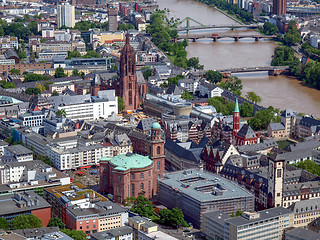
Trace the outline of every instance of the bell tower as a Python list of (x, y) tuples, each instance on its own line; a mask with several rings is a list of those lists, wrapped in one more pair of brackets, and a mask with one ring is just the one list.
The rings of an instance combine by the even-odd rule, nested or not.
[(285, 166), (285, 159), (281, 158), (279, 158), (277, 154), (274, 154), (268, 157), (268, 195), (272, 200), (271, 208), (272, 207), (278, 207), (283, 205), (282, 197), (283, 187), (284, 172)]

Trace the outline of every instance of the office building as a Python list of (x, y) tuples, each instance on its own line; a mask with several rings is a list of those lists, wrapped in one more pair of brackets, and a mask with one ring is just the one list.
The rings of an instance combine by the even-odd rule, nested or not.
[(283, 239), (283, 230), (293, 226), (293, 211), (280, 207), (256, 212), (243, 212), (242, 216), (236, 217), (232, 217), (220, 211), (208, 212), (203, 215), (203, 219), (202, 230), (208, 240), (224, 239), (225, 240), (238, 240), (261, 239), (276, 240)]
[(72, 28), (75, 26), (75, 6), (73, 6), (67, 3), (62, 3), (58, 5), (57, 6), (57, 22), (58, 28), (62, 28), (60, 27), (64, 26)]
[(234, 213), (238, 210), (243, 211), (253, 211), (254, 207), (254, 196), (250, 192), (231, 182), (215, 174), (196, 169), (191, 169), (189, 170), (181, 171), (163, 174), (163, 175), (158, 181), (158, 185), (157, 200), (163, 205), (171, 209), (177, 207), (182, 209), (186, 219), (191, 222), (194, 226), (199, 227), (201, 226), (202, 218), (202, 213), (213, 211), (218, 209), (228, 214)]
[(118, 10), (116, 8), (112, 7), (108, 7), (108, 30), (111, 31), (117, 31), (118, 26), (117, 19)]
[(33, 152), (29, 149), (21, 145), (13, 145), (6, 147), (4, 150), (4, 156), (10, 156), (14, 158), (17, 162), (21, 162), (32, 161), (33, 159)]
[(10, 222), (15, 217), (21, 215), (28, 215), (32, 214), (39, 218), (42, 222), (43, 226), (47, 226), (51, 217), (51, 205), (47, 202), (41, 197), (32, 191), (28, 191), (30, 192), (17, 193), (4, 195), (0, 195), (0, 202), (1, 200), (0, 209), (0, 218), (3, 218)]
[(87, 234), (91, 234), (113, 229), (124, 226), (128, 220), (128, 213), (126, 209), (110, 201), (106, 198), (93, 190), (87, 188), (83, 185), (79, 183), (74, 184), (44, 189), (44, 197), (52, 206), (52, 213), (53, 217), (59, 217), (65, 223), (67, 228), (84, 231)]

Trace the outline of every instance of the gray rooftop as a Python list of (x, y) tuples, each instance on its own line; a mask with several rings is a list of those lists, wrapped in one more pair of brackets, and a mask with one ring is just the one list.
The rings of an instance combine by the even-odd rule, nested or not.
[(287, 236), (294, 237), (294, 239), (299, 240), (320, 240), (320, 234), (310, 230), (308, 230), (301, 228), (296, 228), (292, 230), (286, 232), (286, 238), (287, 240)]
[[(0, 214), (1, 216), (6, 215), (28, 211), (50, 207), (52, 206), (41, 197), (32, 191), (30, 191), (26, 193), (19, 193), (19, 197), (14, 198), (16, 194), (2, 195), (0, 197)], [(17, 203), (25, 203), (28, 204), (24, 207), (20, 208)]]
[(258, 212), (260, 215), (260, 217), (255, 219), (251, 219), (251, 220), (245, 218), (241, 216), (239, 217), (234, 217), (226, 220), (226, 222), (228, 222), (233, 225), (239, 226), (244, 225), (251, 223), (258, 222), (279, 216), (287, 215), (288, 214), (292, 213), (292, 211), (288, 209), (282, 207), (278, 207), (276, 208), (272, 208), (264, 210)]
[(13, 145), (6, 147), (6, 151), (7, 150), (16, 155), (24, 155), (33, 154), (33, 152), (29, 149), (21, 145)]
[(168, 185), (173, 188), (178, 190), (184, 194), (189, 196), (194, 199), (201, 202), (213, 201), (227, 199), (232, 199), (242, 197), (251, 197), (252, 194), (238, 185), (234, 183), (215, 174), (204, 171), (197, 169), (190, 169), (188, 170), (170, 173), (165, 174), (158, 182)]
[(120, 237), (121, 240), (121, 236), (131, 234), (133, 233), (133, 229), (131, 227), (127, 226), (122, 226), (124, 227), (121, 227), (113, 229), (107, 231), (99, 232), (91, 234), (91, 238), (95, 240), (100, 240), (113, 239), (119, 237)]

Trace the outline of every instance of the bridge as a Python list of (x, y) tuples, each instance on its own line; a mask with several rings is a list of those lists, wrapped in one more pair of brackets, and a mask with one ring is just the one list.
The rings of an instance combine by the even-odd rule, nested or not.
[[(203, 24), (196, 20), (190, 17), (187, 17), (182, 20), (178, 22), (176, 26), (178, 31), (181, 31), (186, 30), (188, 34), (190, 30), (204, 29), (217, 28), (230, 28), (234, 29), (239, 28), (248, 28), (253, 29), (258, 28), (258, 25), (253, 25), (255, 24), (249, 25), (240, 25), (242, 24), (234, 25), (207, 25)], [(190, 26), (190, 22), (196, 23), (198, 25), (194, 26)], [(177, 27), (183, 24), (184, 23), (186, 23), (185, 27)]]
[(232, 38), (236, 41), (239, 41), (239, 39), (246, 38), (253, 38), (256, 40), (254, 41), (259, 41), (261, 39), (267, 39), (274, 38), (277, 36), (275, 35), (256, 35), (258, 34), (252, 35), (253, 34), (249, 35), (229, 34), (225, 34), (221, 35), (215, 34), (189, 34), (185, 35), (178, 35), (180, 36), (176, 39), (173, 40), (175, 41), (183, 39), (189, 39), (195, 42), (199, 39), (206, 38), (211, 38), (215, 43), (218, 39), (225, 38)]
[(268, 71), (268, 74), (271, 75), (275, 76), (279, 75), (283, 72), (289, 70), (289, 66), (264, 66), (262, 67), (257, 67), (239, 68), (235, 68), (225, 69), (215, 70), (221, 72), (223, 76), (223, 77), (227, 77), (231, 76), (232, 73), (251, 72), (257, 72)]
[(259, 27), (258, 25), (207, 25), (203, 26), (197, 26), (181, 27), (177, 28), (178, 31), (182, 31), (187, 30), (187, 33), (189, 30), (193, 30), (210, 29), (214, 29), (214, 28), (218, 29), (231, 28), (231, 29), (244, 28), (255, 29)]

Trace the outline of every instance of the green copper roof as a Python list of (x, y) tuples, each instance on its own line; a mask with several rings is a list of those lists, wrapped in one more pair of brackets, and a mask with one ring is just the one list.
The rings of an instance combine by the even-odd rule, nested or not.
[(161, 129), (161, 127), (159, 123), (158, 122), (154, 122), (152, 125), (152, 129)]
[(236, 99), (234, 112), (239, 112), (238, 99), (237, 97)]
[(131, 169), (145, 168), (153, 164), (153, 161), (147, 156), (143, 156), (138, 154), (126, 153), (128, 154), (123, 154), (115, 156), (111, 158), (106, 157), (102, 157), (100, 161), (109, 161), (112, 165), (117, 166), (113, 169), (121, 171), (125, 171)]

